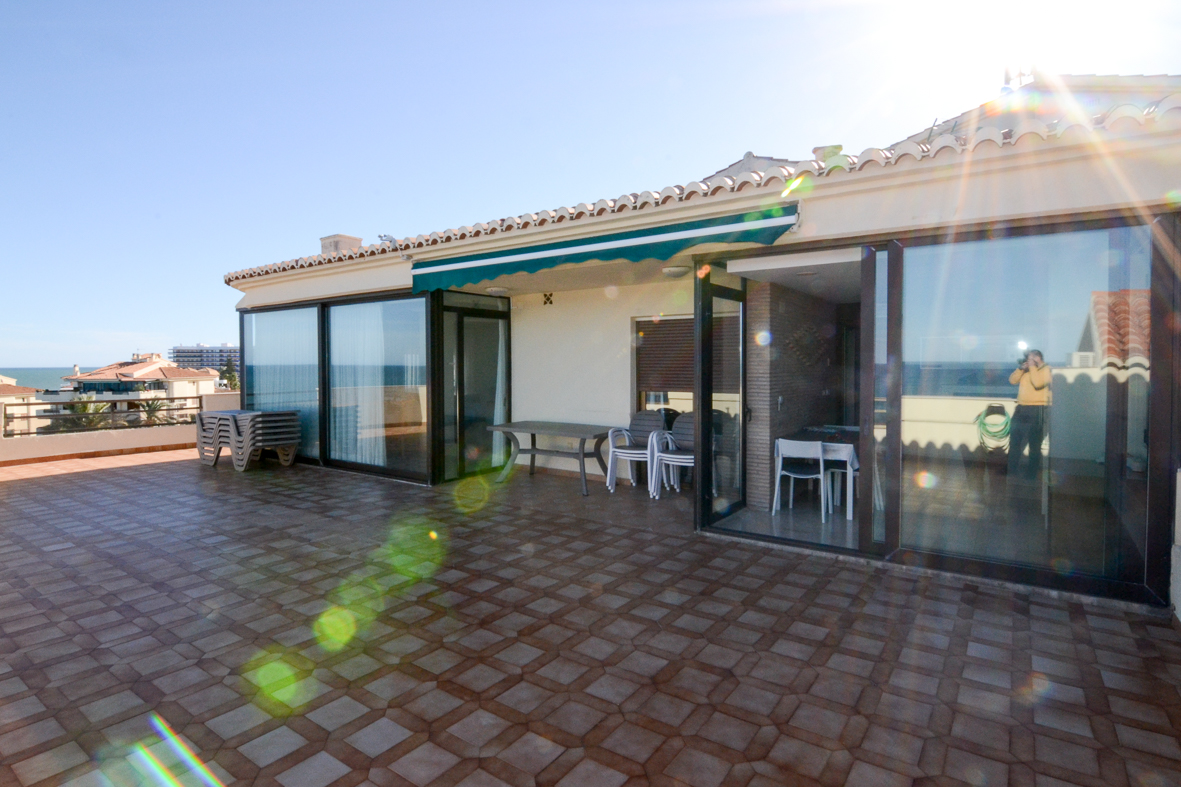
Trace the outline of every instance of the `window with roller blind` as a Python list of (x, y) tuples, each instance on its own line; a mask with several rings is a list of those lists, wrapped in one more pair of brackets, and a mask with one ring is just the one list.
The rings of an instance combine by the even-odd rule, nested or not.
[[(682, 412), (693, 411), (694, 365), (693, 320), (689, 317), (679, 318), (637, 319), (635, 324), (636, 404), (638, 409), (656, 409), (666, 407)], [(720, 343), (723, 350), (736, 353), (741, 342), (740, 321), (736, 315), (719, 317), (717, 321), (719, 335), (714, 337), (715, 344)], [(715, 393), (739, 393), (741, 381), (736, 370), (717, 364), (714, 383)]]
[(637, 409), (656, 409), (668, 407), (681, 412), (693, 411), (694, 351), (693, 322), (691, 317), (680, 318), (638, 319), (635, 324), (636, 402)]

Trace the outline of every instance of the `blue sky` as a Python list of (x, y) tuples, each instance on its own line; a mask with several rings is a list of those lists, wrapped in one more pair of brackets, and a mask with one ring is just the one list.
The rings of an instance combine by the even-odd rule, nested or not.
[(222, 283), (225, 272), (318, 252), (318, 237), (343, 231), (373, 243), (380, 232), (399, 237), (679, 183), (705, 176), (752, 150), (760, 155), (805, 158), (815, 146), (840, 143), (851, 152), (886, 144), (997, 96), (1006, 64), (1030, 64), (1061, 73), (1181, 73), (1181, 3), (1131, 0), (1112, 15), (1109, 4), (1030, 0), (1009, 10), (979, 3), (933, 8), (891, 2), (682, 2), (513, 3), (0, 3), (0, 214), (4, 250), (0, 254), (0, 367), (97, 365), (180, 343), (237, 341), (236, 292)]

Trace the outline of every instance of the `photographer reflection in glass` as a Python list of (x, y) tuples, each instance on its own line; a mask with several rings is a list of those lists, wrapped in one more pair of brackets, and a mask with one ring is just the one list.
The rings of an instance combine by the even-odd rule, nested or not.
[[(1021, 479), (1035, 482), (1041, 469), (1042, 447), (1047, 423), (1048, 408), (1051, 402), (1051, 369), (1045, 362), (1040, 350), (1032, 349), (1026, 352), (1022, 360), (1009, 377), (1010, 384), (1019, 386), (1015, 411), (1011, 420), (1008, 453), (1008, 474), (1010, 481)], [(1021, 467), (1026, 447), (1030, 455)]]

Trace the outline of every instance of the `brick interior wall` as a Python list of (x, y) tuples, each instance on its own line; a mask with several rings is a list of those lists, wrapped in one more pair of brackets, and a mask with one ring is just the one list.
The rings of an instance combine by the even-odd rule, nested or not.
[[(804, 426), (840, 422), (839, 401), (840, 369), (837, 365), (837, 308), (834, 304), (776, 284), (749, 281), (747, 292), (747, 404), (751, 410), (751, 420), (747, 426), (746, 478), (748, 507), (758, 510), (769, 510), (772, 503), (773, 439), (788, 436)], [(761, 346), (757, 337), (763, 332), (769, 332), (770, 342)], [(776, 408), (779, 395), (783, 397), (782, 409)]]

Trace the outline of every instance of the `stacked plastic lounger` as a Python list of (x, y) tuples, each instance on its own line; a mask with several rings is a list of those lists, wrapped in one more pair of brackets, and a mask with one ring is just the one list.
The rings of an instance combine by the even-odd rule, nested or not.
[(199, 456), (203, 464), (215, 466), (223, 448), (229, 448), (235, 470), (243, 471), (259, 458), (263, 448), (275, 449), (282, 465), (289, 466), (293, 463), (300, 439), (299, 411), (260, 412), (256, 411), (234, 410), (205, 412), (197, 414), (197, 440)]

